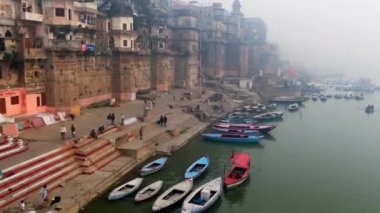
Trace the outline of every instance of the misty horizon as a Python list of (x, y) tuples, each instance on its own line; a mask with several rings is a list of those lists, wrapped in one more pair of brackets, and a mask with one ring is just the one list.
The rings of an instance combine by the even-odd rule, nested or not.
[[(380, 20), (380, 1), (369, 0), (362, 2), (351, 0), (325, 0), (315, 1), (293, 0), (240, 0), (245, 17), (261, 17), (266, 24), (268, 32), (268, 42), (277, 43), (279, 48), (280, 55), (283, 60), (289, 60), (293, 65), (303, 67), (308, 71), (315, 73), (327, 74), (330, 73), (343, 73), (347, 76), (356, 78), (361, 77), (370, 78), (376, 82), (380, 82), (380, 60), (375, 59), (380, 53), (380, 42), (377, 37), (380, 37), (380, 29), (375, 27), (376, 20)], [(210, 4), (213, 2), (219, 2), (223, 3), (223, 7), (230, 11), (233, 0), (222, 0), (208, 1), (199, 0), (199, 4)]]

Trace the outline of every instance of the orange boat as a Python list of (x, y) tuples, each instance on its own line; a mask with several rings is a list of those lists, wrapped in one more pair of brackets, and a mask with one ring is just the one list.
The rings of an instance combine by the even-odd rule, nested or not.
[(249, 175), (250, 171), (250, 156), (248, 153), (242, 152), (233, 152), (231, 155), (231, 160), (232, 166), (225, 172), (224, 179), (224, 183), (227, 189), (232, 189), (237, 187), (246, 181)]

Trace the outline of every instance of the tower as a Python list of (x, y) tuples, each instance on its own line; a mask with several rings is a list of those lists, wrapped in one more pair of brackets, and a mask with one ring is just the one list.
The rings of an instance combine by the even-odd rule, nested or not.
[(239, 1), (240, 0), (234, 0), (234, 2), (232, 6), (233, 10), (232, 11), (232, 16), (243, 16), (243, 14), (241, 12), (241, 5)]

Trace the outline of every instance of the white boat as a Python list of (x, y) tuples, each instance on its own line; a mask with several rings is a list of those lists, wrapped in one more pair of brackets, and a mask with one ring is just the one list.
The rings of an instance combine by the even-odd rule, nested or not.
[(142, 189), (137, 193), (135, 197), (135, 201), (139, 201), (138, 202), (147, 200), (158, 194), (161, 189), (163, 185), (163, 181), (161, 180), (159, 180), (149, 185)]
[(289, 105), (288, 110), (291, 111), (297, 111), (299, 109), (299, 105), (296, 103)]
[(191, 190), (193, 186), (193, 180), (191, 179), (187, 179), (171, 187), (159, 196), (155, 201), (152, 207), (153, 212), (159, 211), (172, 205), (179, 201), (187, 195)]
[(126, 196), (131, 194), (137, 190), (140, 186), (143, 180), (143, 178), (136, 178), (116, 188), (109, 194), (108, 199), (111, 200), (115, 200), (123, 198)]
[(267, 108), (272, 109), (274, 109), (278, 106), (274, 103), (270, 104), (267, 106)]
[(182, 209), (182, 213), (191, 213), (200, 212), (204, 211), (213, 205), (221, 195), (223, 188), (222, 179), (223, 178), (219, 177), (207, 183), (206, 183), (195, 190), (186, 198), (183, 204)]

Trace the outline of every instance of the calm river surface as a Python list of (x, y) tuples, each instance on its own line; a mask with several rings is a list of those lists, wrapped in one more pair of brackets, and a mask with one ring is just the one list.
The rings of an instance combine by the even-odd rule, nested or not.
[[(288, 213), (300, 212), (305, 213), (337, 213), (380, 212), (380, 110), (376, 111), (380, 106), (380, 93), (366, 94), (364, 101), (328, 99), (326, 103), (309, 101), (297, 112), (290, 113), (280, 107), (285, 112), (284, 119), (272, 133), (270, 138), (262, 140), (261, 145), (238, 145), (204, 141), (201, 137), (196, 137), (193, 141), (170, 157), (167, 165), (163, 170), (144, 179), (143, 186), (159, 179), (165, 180), (165, 190), (170, 186), (179, 182), (183, 179), (184, 172), (191, 163), (202, 155), (209, 154), (211, 161), (210, 168), (204, 177), (195, 181), (195, 187), (211, 179), (223, 174), (224, 166), (228, 160), (232, 150), (251, 153), (253, 167), (249, 181), (235, 190), (224, 192), (219, 202), (207, 212), (229, 213), (231, 212)], [(94, 213), (110, 212), (114, 213), (137, 212), (151, 212), (152, 201), (140, 204), (135, 204), (132, 197), (116, 202), (108, 202), (105, 194), (86, 207), (85, 212)], [(375, 114), (370, 115), (364, 114), (364, 107), (368, 104), (375, 104)], [(127, 175), (126, 180), (134, 178), (137, 174)], [(180, 212), (180, 206), (176, 209), (171, 209), (172, 212)]]

